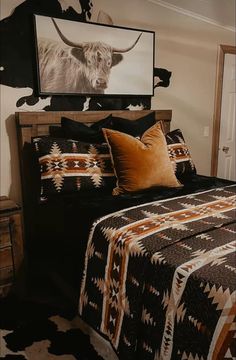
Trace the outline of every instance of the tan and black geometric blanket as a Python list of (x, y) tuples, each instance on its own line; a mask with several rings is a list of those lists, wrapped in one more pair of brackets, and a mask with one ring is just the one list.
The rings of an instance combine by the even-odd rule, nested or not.
[(236, 354), (235, 338), (236, 328), (236, 269), (235, 256), (236, 234), (235, 216), (236, 184), (202, 192), (146, 204), (116, 212), (97, 220), (90, 232), (86, 255), (84, 272), (79, 303), (79, 314), (86, 322), (109, 339), (120, 359), (190, 360), (227, 359), (235, 358)]

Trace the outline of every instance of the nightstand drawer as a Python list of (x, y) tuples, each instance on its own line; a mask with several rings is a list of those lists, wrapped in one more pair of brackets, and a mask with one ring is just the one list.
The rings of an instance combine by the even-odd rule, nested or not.
[(0, 269), (0, 286), (12, 283), (13, 281), (14, 276), (14, 272), (13, 267), (8, 267)]
[(2, 217), (4, 218), (0, 218), (0, 248), (11, 245), (10, 228), (10, 221), (9, 217)]
[[(21, 275), (24, 273), (24, 265), (23, 258), (24, 254), (23, 243), (22, 218), (21, 213), (21, 207), (12, 200), (5, 196), (0, 196), (0, 299), (5, 296), (11, 291), (19, 292), (24, 291), (25, 285)], [(18, 282), (21, 278), (22, 283)]]
[(7, 248), (0, 249), (0, 268), (4, 268), (9, 266), (13, 266), (12, 255), (12, 251), (11, 247), (7, 247)]

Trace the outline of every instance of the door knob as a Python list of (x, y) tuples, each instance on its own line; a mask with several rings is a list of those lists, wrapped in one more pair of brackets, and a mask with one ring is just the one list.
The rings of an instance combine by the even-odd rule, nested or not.
[(229, 150), (229, 147), (225, 146), (223, 146), (222, 151), (226, 153), (227, 154)]

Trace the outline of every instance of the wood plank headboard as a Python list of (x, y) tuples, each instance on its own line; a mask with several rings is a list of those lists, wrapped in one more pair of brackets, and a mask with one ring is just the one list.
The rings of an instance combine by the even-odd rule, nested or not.
[(138, 110), (134, 111), (124, 110), (115, 110), (113, 111), (108, 110), (104, 111), (65, 111), (45, 112), (41, 111), (37, 112), (16, 112), (16, 116), (18, 139), (19, 150), (22, 150), (24, 143), (31, 143), (31, 138), (37, 136), (48, 135), (50, 125), (56, 125), (60, 126), (61, 117), (65, 117), (88, 124), (88, 125), (98, 121), (106, 117), (111, 114), (115, 116), (122, 117), (131, 120), (135, 120), (150, 113), (154, 111), (156, 121), (162, 121), (163, 126), (165, 132), (168, 132), (170, 128), (170, 123), (172, 115), (172, 110)]

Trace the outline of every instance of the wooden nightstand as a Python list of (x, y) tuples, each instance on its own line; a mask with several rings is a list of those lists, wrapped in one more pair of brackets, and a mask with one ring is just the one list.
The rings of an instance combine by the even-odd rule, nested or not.
[(22, 223), (21, 214), (21, 207), (13, 201), (5, 196), (1, 196), (0, 199), (0, 297), (7, 295), (13, 284), (19, 271), (23, 261), (23, 253), (24, 255), (23, 246)]

